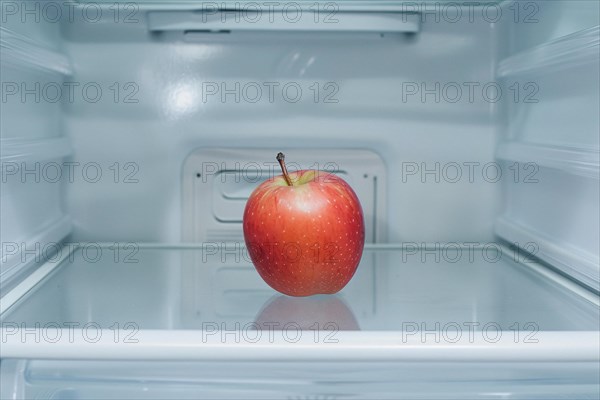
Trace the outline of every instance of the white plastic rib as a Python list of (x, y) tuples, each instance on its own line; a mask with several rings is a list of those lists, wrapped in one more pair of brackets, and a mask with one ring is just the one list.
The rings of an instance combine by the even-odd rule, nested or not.
[(506, 77), (526, 73), (547, 70), (568, 68), (589, 62), (598, 61), (598, 53), (600, 46), (600, 26), (596, 26), (554, 40), (510, 56), (500, 62), (497, 69), (496, 75), (499, 77)]
[(47, 48), (33, 39), (0, 26), (0, 58), (3, 63), (13, 63), (33, 67), (37, 69), (55, 72), (65, 75), (71, 75), (73, 72), (69, 59), (64, 55), (56, 51)]
[(577, 175), (598, 179), (600, 178), (600, 152), (597, 150), (593, 150), (577, 148), (572, 148), (564, 146), (553, 146), (512, 142), (500, 144), (496, 154), (497, 158), (504, 160), (527, 162), (534, 162), (541, 166), (562, 170)]
[(0, 157), (4, 167), (7, 162), (17, 162), (38, 161), (65, 157), (72, 154), (72, 147), (70, 141), (67, 137), (58, 137), (47, 139), (32, 139), (28, 140), (18, 139), (4, 139), (0, 140), (1, 146)]

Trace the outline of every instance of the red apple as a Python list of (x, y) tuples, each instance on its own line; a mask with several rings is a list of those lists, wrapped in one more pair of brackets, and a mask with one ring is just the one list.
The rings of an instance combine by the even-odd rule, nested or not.
[(307, 296), (317, 294), (331, 294), (340, 291), (350, 280), (356, 271), (362, 255), (365, 232), (362, 208), (354, 191), (344, 180), (330, 173), (314, 170), (304, 170), (288, 173), (285, 166), (283, 153), (279, 153), (277, 157), (284, 175), (275, 176), (259, 185), (250, 196), (246, 205), (243, 218), (243, 232), (249, 255), (260, 276), (275, 290), (290, 296)]

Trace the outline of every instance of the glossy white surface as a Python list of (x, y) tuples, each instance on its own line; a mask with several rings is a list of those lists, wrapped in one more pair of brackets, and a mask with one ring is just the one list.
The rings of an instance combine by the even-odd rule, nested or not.
[[(104, 178), (93, 182), (78, 169), (75, 180), (58, 185), (2, 183), (2, 261), (8, 240), (45, 243), (59, 240), (73, 228), (71, 240), (136, 242), (118, 251), (105, 246), (98, 261), (95, 243), (89, 249), (76, 248), (71, 259), (55, 267), (46, 263), (1, 300), (0, 398), (199, 398), (283, 398), (496, 398), (500, 399), (599, 398), (599, 296), (555, 274), (550, 267), (526, 262), (523, 252), (502, 247), (503, 258), (493, 263), (480, 246), (472, 254), (462, 246), (462, 260), (455, 262), (457, 247), (434, 248), (444, 241), (485, 243), (499, 239), (538, 246), (537, 257), (592, 287), (598, 284), (598, 104), (598, 1), (508, 1), (477, 6), (474, 22), (465, 13), (458, 23), (435, 18), (455, 2), (431, 0), (415, 4), (428, 11), (417, 34), (379, 34), (370, 18), (363, 21), (370, 32), (239, 32), (215, 34), (192, 31), (151, 32), (146, 12), (198, 9), (198, 2), (141, 1), (131, 8), (106, 0), (101, 21), (86, 20), (77, 6), (74, 20), (57, 23), (21, 23), (21, 14), (1, 26), (31, 39), (8, 43), (2, 30), (2, 82), (59, 83), (64, 79), (101, 88), (102, 97), (92, 101), (78, 88), (74, 101), (1, 101), (2, 161), (59, 161), (73, 149), (73, 163), (99, 165)], [(316, 147), (330, 152), (329, 162), (338, 162), (338, 148), (366, 149), (380, 155), (386, 167), (387, 240), (406, 243), (404, 249), (369, 249), (354, 280), (337, 296), (292, 299), (274, 294), (239, 253), (242, 245), (214, 243), (202, 249), (136, 248), (138, 242), (179, 243), (182, 239), (182, 165), (195, 148), (234, 147), (249, 148), (275, 147), (287, 153), (301, 147)], [(436, 85), (496, 84), (503, 88), (503, 101), (489, 102), (480, 89), (470, 102), (465, 88), (460, 102), (422, 92)], [(340, 10), (408, 11), (416, 2), (340, 1)], [(264, 87), (274, 82), (280, 88), (291, 83), (303, 89), (303, 97), (291, 102), (279, 88), (272, 102)], [(455, 183), (426, 172), (452, 164), (462, 166), (462, 179)], [(504, 166), (504, 180), (491, 182), (482, 175), (482, 166), (492, 161)], [(498, 24), (480, 18), (479, 11), (487, 6), (504, 11)], [(257, 101), (246, 93), (222, 94), (236, 85), (264, 90)], [(527, 162), (539, 163), (538, 184), (525, 185)], [(292, 327), (292, 333), (268, 335), (270, 323)], [(520, 163), (520, 181), (510, 182), (512, 161)], [(478, 163), (474, 181), (469, 181), (467, 163)], [(534, 103), (524, 101), (534, 83)], [(306, 11), (316, 2), (297, 1)], [(512, 98), (515, 83), (520, 90), (519, 100)], [(434, 250), (416, 248), (429, 241)]]
[(0, 120), (0, 170), (1, 174), (0, 205), (0, 236), (2, 240), (0, 251), (0, 295), (4, 296), (8, 288), (20, 275), (31, 272), (28, 268), (43, 263), (43, 248), (49, 253), (70, 233), (71, 226), (64, 203), (65, 191), (60, 166), (72, 152), (69, 139), (64, 136), (61, 113), (60, 88), (71, 69), (68, 58), (60, 52), (60, 24), (40, 20), (36, 23), (22, 23), (16, 18), (8, 18), (10, 7), (18, 7), (24, 3), (12, 2), (2, 2), (2, 26), (0, 30), (0, 75), (1, 79)]
[[(83, 163), (94, 161), (105, 167), (132, 162), (138, 166), (135, 184), (113, 183), (110, 170), (107, 179), (93, 184), (80, 180), (68, 186), (68, 205), (75, 222), (73, 240), (181, 241), (181, 171), (183, 160), (194, 149), (216, 147), (274, 147), (288, 153), (296, 147), (317, 147), (331, 150), (329, 161), (336, 162), (336, 148), (365, 148), (377, 152), (385, 161), (388, 174), (388, 240), (392, 242), (461, 240), (486, 241), (493, 240), (493, 221), (500, 208), (500, 184), (485, 182), (478, 168), (475, 181), (470, 183), (464, 166), (462, 179), (456, 183), (438, 182), (431, 175), (423, 182), (420, 173), (406, 177), (406, 168), (435, 169), (437, 164), (472, 162), (481, 165), (494, 161), (496, 135), (493, 105), (478, 96), (472, 104), (466, 99), (458, 103), (422, 101), (419, 94), (402, 99), (405, 82), (427, 82), (430, 88), (437, 82), (493, 82), (494, 34), (485, 20), (457, 23), (424, 22), (420, 34), (411, 36), (350, 33), (245, 33), (186, 35), (181, 33), (149, 34), (143, 12), (137, 14), (140, 23), (120, 24), (104, 21), (94, 24), (76, 21), (63, 27), (67, 50), (74, 61), (77, 81), (97, 81), (104, 89), (117, 82), (138, 84), (137, 103), (114, 102), (110, 91), (97, 103), (76, 102), (65, 108), (65, 128), (75, 147), (75, 161)], [(207, 82), (232, 88), (253, 83), (276, 82), (280, 88), (291, 82), (299, 84), (304, 94), (298, 102), (287, 102), (279, 90), (271, 103), (265, 89), (259, 102), (236, 101), (234, 96), (205, 95)], [(317, 103), (309, 87), (316, 82), (321, 91)], [(323, 102), (336, 87), (335, 103)], [(338, 85), (326, 90), (328, 82)]]
[[(502, 160), (507, 175), (504, 180), (505, 206), (494, 231), (509, 242), (530, 243), (534, 246), (538, 257), (596, 290), (600, 290), (600, 149), (599, 145), (600, 117), (598, 111), (600, 107), (600, 26), (599, 2), (581, 1), (570, 2), (552, 1), (522, 2), (528, 13), (535, 11), (535, 23), (512, 24), (507, 28), (511, 36), (506, 55), (500, 62), (497, 70), (498, 78), (507, 89), (520, 82), (523, 91), (504, 105), (502, 129), (502, 143), (498, 146), (497, 157)], [(514, 10), (519, 3), (507, 5), (506, 11)]]

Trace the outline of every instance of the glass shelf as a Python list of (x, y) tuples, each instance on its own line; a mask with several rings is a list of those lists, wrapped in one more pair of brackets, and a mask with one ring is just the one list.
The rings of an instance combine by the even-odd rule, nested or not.
[(278, 399), (282, 398), (489, 399), (597, 398), (599, 392), (598, 333), (599, 316), (596, 296), (561, 278), (503, 246), (464, 248), (449, 245), (436, 249), (374, 245), (366, 247), (359, 269), (349, 284), (337, 295), (294, 298), (277, 294), (262, 281), (238, 243), (226, 246), (207, 245), (197, 248), (187, 245), (154, 247), (145, 245), (126, 247), (78, 247), (44, 269), (40, 278), (15, 289), (23, 295), (2, 314), (2, 358), (0, 373), (2, 399), (18, 393), (27, 398), (219, 398)]
[(599, 313), (597, 305), (528, 267), (528, 263), (515, 263), (515, 258), (524, 261), (524, 255), (506, 247), (470, 248), (446, 247), (436, 250), (409, 248), (366, 249), (357, 272), (349, 284), (338, 294), (296, 298), (280, 295), (265, 284), (251, 264), (244, 248), (233, 243), (227, 247), (182, 248), (122, 247), (117, 251), (113, 246), (100, 247), (96, 245), (77, 248), (59, 265), (2, 315), (3, 324), (14, 323), (28, 327), (74, 324), (110, 329), (129, 326), (142, 330), (254, 329), (256, 324), (279, 323), (280, 327), (294, 323), (305, 329), (328, 329), (358, 331), (465, 330), (500, 329), (504, 331), (598, 331)]

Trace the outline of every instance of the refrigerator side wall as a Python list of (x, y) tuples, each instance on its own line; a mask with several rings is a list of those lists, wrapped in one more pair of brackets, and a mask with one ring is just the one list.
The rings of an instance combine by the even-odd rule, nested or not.
[(26, 3), (6, 2), (3, 6), (2, 25), (0, 29), (1, 73), (2, 94), (0, 115), (2, 188), (1, 193), (1, 241), (0, 286), (3, 292), (32, 266), (38, 265), (57, 251), (61, 241), (71, 230), (70, 220), (63, 203), (65, 190), (64, 183), (68, 171), (67, 158), (71, 153), (70, 141), (63, 135), (61, 112), (63, 100), (68, 94), (68, 88), (65, 84), (71, 71), (71, 65), (65, 55), (61, 52), (60, 23), (42, 18), (33, 11), (28, 14), (10, 13), (9, 5), (18, 11)]
[[(526, 250), (596, 290), (600, 288), (599, 227), (599, 137), (600, 125), (598, 111), (600, 107), (600, 35), (598, 2), (584, 2), (539, 1), (528, 3), (528, 14), (534, 13), (529, 23), (513, 23), (510, 30), (510, 54), (500, 61), (496, 72), (499, 79), (514, 96), (507, 104), (505, 128), (496, 155), (510, 173), (505, 179), (506, 201), (504, 211), (496, 225), (496, 232), (502, 237)], [(517, 2), (506, 5), (511, 10), (523, 8), (525, 3)]]

